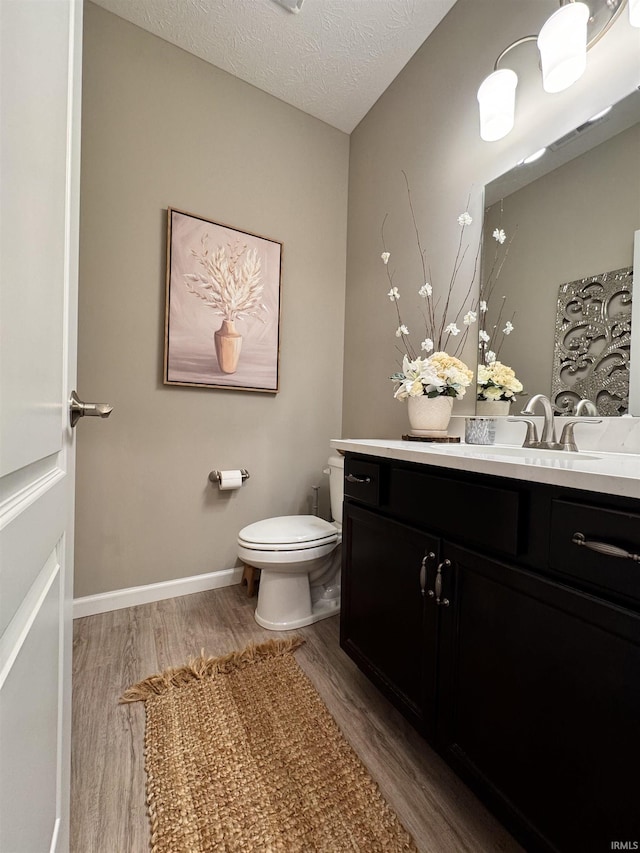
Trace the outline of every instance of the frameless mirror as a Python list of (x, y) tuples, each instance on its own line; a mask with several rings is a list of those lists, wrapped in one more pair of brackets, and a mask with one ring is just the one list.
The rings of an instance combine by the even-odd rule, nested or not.
[(591, 120), (550, 145), (537, 161), (520, 165), (486, 186), (482, 284), (481, 292), (489, 295), (484, 325), (486, 341), (480, 341), (480, 363), (486, 350), (492, 350), (501, 362), (512, 367), (524, 388), (511, 411), (520, 412), (529, 396), (542, 392), (553, 400), (556, 413), (573, 414), (580, 399), (593, 399), (600, 415), (640, 414), (627, 404), (629, 384), (640, 382), (640, 345), (631, 347), (631, 289), (635, 231), (640, 230), (640, 91), (636, 90), (605, 114)]

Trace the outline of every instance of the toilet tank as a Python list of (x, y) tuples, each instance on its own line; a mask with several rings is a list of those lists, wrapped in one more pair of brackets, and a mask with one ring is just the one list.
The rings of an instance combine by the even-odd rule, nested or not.
[(344, 457), (337, 454), (329, 457), (329, 481), (330, 495), (331, 515), (333, 520), (340, 524), (342, 523), (342, 507), (344, 492)]

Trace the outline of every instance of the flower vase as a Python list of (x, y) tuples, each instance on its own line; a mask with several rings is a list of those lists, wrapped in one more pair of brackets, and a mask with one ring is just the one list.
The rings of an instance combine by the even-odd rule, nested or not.
[(453, 403), (453, 397), (442, 395), (431, 398), (423, 395), (408, 398), (408, 414), (412, 434), (417, 436), (434, 437), (442, 437), (447, 435), (447, 429), (451, 418)]
[(510, 412), (510, 400), (499, 400), (495, 401), (487, 400), (478, 400), (476, 403), (476, 416), (497, 417), (508, 416)]
[(221, 326), (214, 334), (215, 349), (219, 366), (222, 372), (226, 374), (231, 374), (235, 372), (237, 368), (242, 344), (242, 335), (237, 332), (233, 321), (224, 319)]

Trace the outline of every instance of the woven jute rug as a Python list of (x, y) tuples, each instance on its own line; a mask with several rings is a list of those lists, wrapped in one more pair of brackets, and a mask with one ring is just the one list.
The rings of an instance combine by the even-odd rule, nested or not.
[(148, 805), (151, 824), (151, 849), (156, 853), (192, 853), (255, 851), (267, 853), (318, 853), (416, 851), (414, 843), (386, 802), (292, 654), (303, 641), (298, 639), (274, 640), (218, 658), (201, 658), (141, 682), (125, 692), (122, 702), (144, 701), (146, 713), (145, 754)]

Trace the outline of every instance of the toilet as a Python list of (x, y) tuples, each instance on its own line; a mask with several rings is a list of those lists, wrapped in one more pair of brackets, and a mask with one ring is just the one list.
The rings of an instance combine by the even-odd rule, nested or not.
[(238, 537), (238, 556), (246, 564), (262, 570), (260, 580), (255, 618), (258, 624), (269, 630), (287, 630), (299, 628), (338, 613), (340, 608), (340, 584), (344, 458), (336, 454), (329, 459), (329, 477), (332, 523), (313, 515), (281, 516), (262, 520), (249, 525), (241, 530)]

